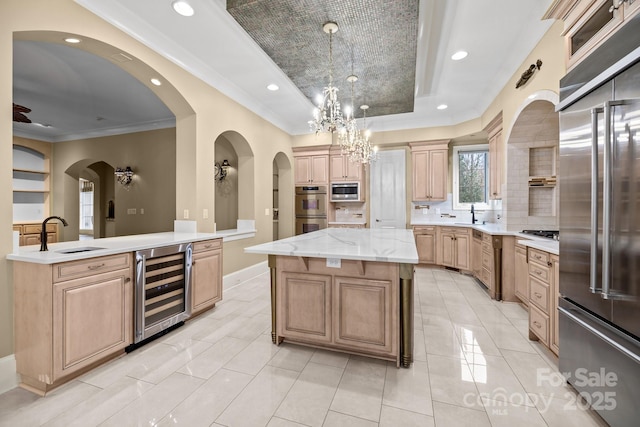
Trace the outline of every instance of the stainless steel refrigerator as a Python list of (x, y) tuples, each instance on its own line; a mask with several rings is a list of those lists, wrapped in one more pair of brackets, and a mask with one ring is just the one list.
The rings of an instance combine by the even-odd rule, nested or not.
[(560, 157), (558, 177), (560, 196), (560, 235), (559, 368), (568, 381), (593, 408), (612, 426), (640, 426), (640, 15), (620, 29), (616, 34), (564, 77), (560, 83)]

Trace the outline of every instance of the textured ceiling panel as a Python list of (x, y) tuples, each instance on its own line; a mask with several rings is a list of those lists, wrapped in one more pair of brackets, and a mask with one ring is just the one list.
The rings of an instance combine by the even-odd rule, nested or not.
[[(321, 29), (326, 21), (335, 21), (340, 28), (333, 36), (334, 85), (339, 88), (339, 98), (343, 106), (351, 104), (351, 86), (345, 79), (352, 73), (360, 78), (354, 85), (354, 102), (356, 109), (363, 104), (371, 105), (367, 116), (378, 116), (411, 112), (414, 108), (414, 97), (418, 19), (418, 0), (256, 0), (227, 0), (227, 10), (264, 51), (314, 104), (317, 96), (328, 83), (329, 69), (329, 35)], [(357, 117), (362, 115), (358, 110)]]

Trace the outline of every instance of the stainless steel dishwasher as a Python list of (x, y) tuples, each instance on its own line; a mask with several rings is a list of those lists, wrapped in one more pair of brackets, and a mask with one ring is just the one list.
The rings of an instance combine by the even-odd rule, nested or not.
[(136, 254), (135, 313), (135, 332), (134, 343), (136, 344), (162, 331), (183, 321), (191, 315), (191, 285), (192, 243), (181, 244), (137, 251)]

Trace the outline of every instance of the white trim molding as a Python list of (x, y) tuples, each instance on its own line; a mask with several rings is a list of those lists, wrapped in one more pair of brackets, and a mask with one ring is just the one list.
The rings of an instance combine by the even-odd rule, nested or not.
[(246, 281), (269, 271), (267, 260), (259, 263), (237, 271), (226, 275), (223, 278), (223, 290), (228, 290)]
[(18, 386), (19, 380), (18, 375), (16, 371), (16, 364), (15, 355), (11, 354), (0, 359), (0, 394), (10, 390)]

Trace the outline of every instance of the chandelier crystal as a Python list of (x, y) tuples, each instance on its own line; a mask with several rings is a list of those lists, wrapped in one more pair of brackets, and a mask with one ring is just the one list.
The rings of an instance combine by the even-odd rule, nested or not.
[(325, 132), (334, 132), (341, 129), (345, 126), (345, 121), (343, 117), (338, 98), (338, 88), (333, 86), (332, 35), (338, 31), (338, 25), (334, 22), (328, 22), (323, 25), (323, 31), (329, 34), (329, 84), (324, 88), (321, 96), (319, 96), (318, 105), (314, 112), (314, 118), (309, 123), (312, 131), (316, 133)]
[(338, 142), (343, 154), (348, 154), (354, 145), (359, 133), (355, 116), (354, 105), (354, 82), (358, 80), (357, 76), (353, 74), (347, 77), (347, 81), (351, 83), (351, 107), (346, 107), (345, 109), (347, 114), (344, 122), (344, 126), (339, 130), (338, 137)]
[(350, 161), (353, 163), (360, 163), (367, 164), (376, 160), (377, 154), (377, 147), (372, 146), (369, 137), (370, 139), (371, 132), (366, 127), (366, 110), (370, 107), (367, 105), (363, 105), (360, 107), (363, 111), (363, 130), (356, 133), (353, 143), (346, 152)]

